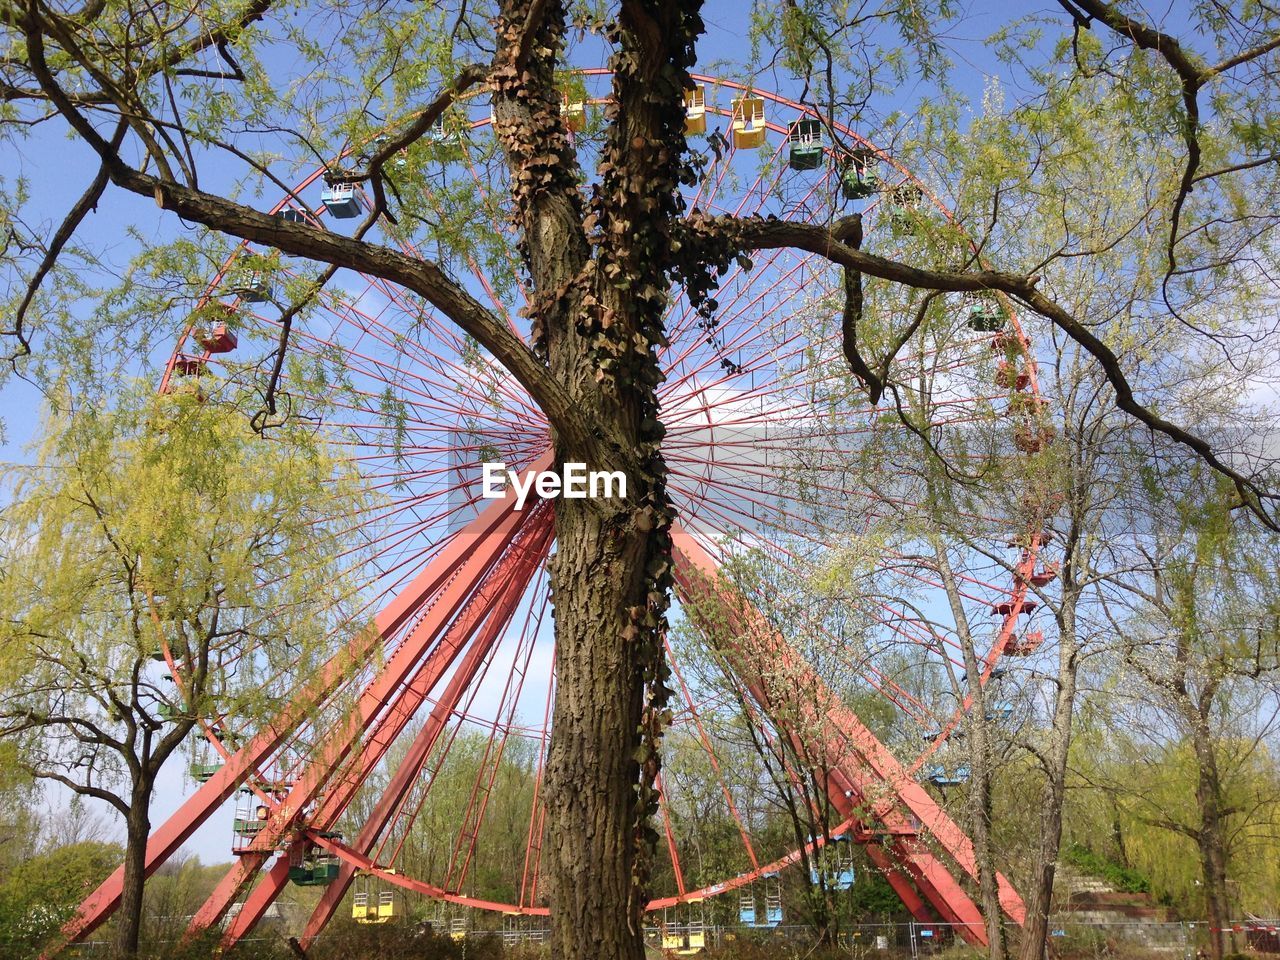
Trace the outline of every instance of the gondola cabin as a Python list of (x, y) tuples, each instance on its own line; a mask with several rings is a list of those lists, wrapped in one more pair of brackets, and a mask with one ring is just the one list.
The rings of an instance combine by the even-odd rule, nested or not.
[(180, 354), (173, 360), (173, 373), (178, 376), (189, 377), (198, 377), (203, 373), (206, 367), (206, 362), (203, 358), (190, 355)]
[(879, 179), (875, 170), (876, 156), (870, 150), (858, 150), (841, 158), (839, 165), (840, 185), (843, 198), (851, 200), (865, 199), (878, 192), (880, 185)]
[(210, 354), (222, 354), (232, 352), (238, 345), (238, 340), (234, 332), (230, 330), (226, 323), (220, 323), (210, 328), (196, 331), (195, 338), (202, 348)]
[(911, 223), (911, 212), (918, 208), (924, 195), (922, 189), (916, 184), (909, 182), (904, 182), (896, 186), (892, 191), (888, 210), (890, 221), (900, 227), (908, 227)]
[(792, 170), (807, 171), (818, 169), (822, 165), (824, 154), (822, 124), (817, 118), (803, 118), (790, 124), (788, 136), (789, 151), (788, 160), (789, 166)]
[(974, 331), (986, 333), (994, 333), (1000, 331), (1004, 326), (1006, 320), (1003, 312), (996, 304), (975, 304), (969, 310), (966, 325)]
[(367, 875), (359, 875), (356, 880), (356, 887), (353, 896), (352, 919), (361, 924), (383, 924), (398, 917), (394, 891), (382, 887), (381, 882)]
[(305, 856), (300, 862), (289, 866), (289, 880), (299, 886), (327, 886), (337, 879), (340, 866), (337, 856), (327, 855)]
[(698, 85), (684, 91), (685, 113), (685, 135), (696, 135), (705, 134), (706, 130), (705, 90), (702, 85)]
[(938, 787), (944, 788), (958, 786), (967, 782), (969, 778), (969, 768), (965, 766), (957, 767), (954, 773), (948, 773), (943, 766), (935, 766), (930, 768), (927, 777), (928, 782)]
[(1004, 651), (1008, 656), (1029, 656), (1042, 644), (1044, 639), (1042, 631), (1029, 631), (1020, 639), (1011, 636), (1006, 643)]
[(579, 97), (570, 98), (569, 94), (562, 94), (561, 115), (567, 129), (573, 132), (580, 132), (586, 127), (586, 101)]
[(322, 191), (321, 200), (326, 210), (333, 216), (339, 219), (350, 219), (356, 217), (360, 214), (361, 207), (355, 191), (355, 185), (348, 183), (325, 185)]
[(442, 113), (432, 124), (425, 135), (427, 141), (434, 144), (445, 144), (457, 141), (456, 135), (452, 134), (446, 126), (444, 113)]
[(1003, 360), (998, 363), (995, 380), (998, 386), (1008, 389), (1019, 391), (1025, 390), (1030, 385), (1030, 374), (1017, 364)]
[[(1017, 605), (1011, 599), (994, 603), (991, 608), (991, 614), (997, 616), (1007, 616), (1012, 613)], [(1020, 613), (1026, 615), (1034, 611), (1039, 606), (1036, 601), (1028, 599), (1024, 599), (1021, 606)]]
[(705, 949), (707, 925), (704, 903), (699, 897), (666, 909), (664, 913), (661, 941), (663, 951), (683, 956), (695, 955)]
[(218, 773), (222, 766), (221, 763), (198, 762), (192, 762), (189, 773), (194, 781), (204, 783), (210, 780)]
[(241, 274), (232, 280), (227, 290), (232, 294), (248, 302), (262, 303), (269, 301), (272, 295), (272, 289), (266, 278), (260, 273), (256, 271), (250, 271)]
[(783, 908), (780, 877), (776, 871), (763, 874), (765, 906), (764, 926), (775, 927), (781, 924), (783, 919)]
[(1021, 424), (1015, 431), (1014, 438), (1014, 445), (1019, 451), (1029, 454), (1039, 453), (1052, 443), (1056, 435), (1054, 428), (1048, 425), (1035, 428)]
[(1054, 563), (1046, 563), (1042, 567), (1031, 574), (1029, 578), (1030, 583), (1038, 587), (1042, 587), (1047, 585), (1057, 579), (1058, 573), (1058, 566)]
[(731, 125), (733, 145), (737, 148), (747, 149), (761, 146), (765, 141), (766, 134), (764, 101), (761, 97), (745, 96), (732, 100)]

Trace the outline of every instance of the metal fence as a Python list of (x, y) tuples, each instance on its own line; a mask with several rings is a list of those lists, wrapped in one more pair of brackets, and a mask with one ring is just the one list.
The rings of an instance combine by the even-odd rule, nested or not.
[[(1205, 949), (1211, 930), (1207, 923), (1134, 921), (1114, 922), (1076, 921), (1063, 917), (1049, 923), (1051, 952), (1077, 958), (1111, 958), (1166, 957), (1170, 960), (1195, 960)], [(910, 922), (904, 923), (840, 924), (837, 946), (855, 960), (926, 960), (946, 954), (970, 952), (955, 924)], [(775, 948), (777, 957), (803, 954), (813, 942), (813, 928), (797, 924), (762, 927), (709, 923), (697, 926), (703, 948), (731, 948), (735, 942), (768, 944)], [(1280, 919), (1252, 919), (1234, 922), (1226, 932), (1228, 952), (1280, 953)], [(541, 945), (546, 943), (548, 932), (543, 922), (507, 923), (500, 927), (469, 926), (464, 934), (467, 940), (499, 940), (505, 948)], [(646, 943), (654, 954), (661, 954), (673, 933), (687, 936), (693, 931), (671, 924), (644, 928)], [(105, 956), (110, 945), (102, 940), (78, 944), (68, 955), (84, 957)], [(1020, 929), (1010, 926), (1007, 933), (1015, 940)], [(686, 951), (691, 944), (686, 941), (681, 944)]]

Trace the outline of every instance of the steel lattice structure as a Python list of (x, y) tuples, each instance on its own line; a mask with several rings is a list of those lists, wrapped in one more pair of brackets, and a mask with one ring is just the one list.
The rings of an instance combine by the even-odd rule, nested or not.
[[(210, 764), (197, 791), (150, 837), (146, 871), (154, 871), (239, 790), (252, 809), (236, 822), (235, 863), (191, 922), (192, 932), (215, 926), (240, 902), (223, 938), (230, 945), (250, 931), (285, 887), (300, 858), (325, 853), (340, 862), (300, 940), (309, 944), (333, 915), (358, 873), (458, 906), (534, 916), (548, 913), (538, 889), (542, 831), (549, 815), (539, 792), (555, 683), (545, 566), (553, 541), (553, 501), (476, 500), (478, 464), (496, 459), (524, 472), (552, 463), (546, 420), (517, 386), (427, 306), (380, 280), (341, 272), (319, 304), (296, 318), (290, 344), (309, 372), (286, 375), (285, 390), (298, 408), (324, 400), (323, 431), (373, 493), (365, 514), (350, 518), (364, 545), (347, 559), (356, 586), (333, 601), (334, 657), (261, 730), (237, 731), (226, 717), (201, 718)], [(671, 492), (681, 518), (674, 532), (677, 601), (693, 631), (726, 633), (730, 680), (765, 735), (823, 760), (829, 803), (858, 842), (918, 919), (954, 923), (974, 943), (986, 940), (980, 912), (961, 882), (975, 874), (972, 844), (925, 783), (972, 701), (966, 694), (944, 709), (912, 690), (904, 672), (883, 666), (890, 653), (917, 672), (961, 659), (937, 564), (902, 541), (882, 540), (864, 565), (879, 588), (859, 596), (863, 656), (820, 670), (766, 613), (724, 566), (751, 555), (797, 577), (848, 546), (848, 529), (876, 529), (920, 508), (929, 491), (899, 461), (915, 448), (900, 422), (847, 386), (834, 303), (842, 290), (839, 271), (820, 258), (780, 250), (724, 276), (714, 324), (707, 324), (681, 296), (671, 306), (662, 396)], [(913, 218), (947, 216), (912, 174), (849, 129), (796, 125), (816, 116), (789, 99), (701, 76), (707, 116), (733, 134), (745, 100), (762, 101), (764, 142), (757, 154), (714, 134), (704, 177), (687, 200), (701, 210), (823, 220), (861, 208), (870, 238), (910, 244)], [(954, 300), (948, 316), (902, 363), (920, 385), (918, 406), (939, 436), (964, 437), (988, 423), (1005, 432), (1011, 457), (1037, 453), (1046, 440), (1023, 414), (1041, 407), (1029, 341), (1005, 303), (996, 322), (966, 319), (974, 303)], [(740, 837), (742, 869), (709, 882), (687, 882), (669, 788), (662, 807), (667, 889), (649, 905), (654, 911), (744, 888), (796, 862), (801, 852), (762, 847), (721, 759), (715, 717), (725, 698), (671, 645), (677, 729), (698, 747)], [(987, 541), (1015, 549), (1001, 564), (979, 550), (956, 551), (954, 571), (964, 615), (994, 623), (981, 650), (982, 684), (1001, 674), (1001, 656), (1033, 651), (1031, 588), (1053, 577), (1040, 558), (1043, 537), (1033, 516), (972, 516)], [(162, 390), (196, 383), (202, 391), (253, 377), (252, 345), (274, 343), (280, 323), (266, 286), (287, 281), (298, 265), (245, 279), (246, 245), (209, 285), (206, 306), (224, 304), (228, 330), (187, 328), (170, 362)], [(533, 783), (512, 899), (501, 903), (466, 892), (503, 753), (521, 740)], [(441, 867), (429, 878), (401, 871), (405, 842), (463, 731), (482, 747), (456, 835), (441, 839)], [(481, 147), (490, 120), (476, 116), (459, 139), (443, 131), (434, 157), (405, 159), (405, 177), (425, 163), (441, 173), (414, 181), (428, 207), (458, 178), (473, 178), (474, 217), (497, 221), (501, 181)], [(473, 290), (521, 332), (519, 265), (509, 243), (504, 263), (478, 244), (446, 252)], [(340, 229), (334, 214), (362, 208), (359, 194), (312, 205), (325, 171), (317, 169), (272, 211)], [(884, 741), (829, 685), (833, 676), (892, 707), (892, 743)], [(120, 902), (120, 870), (87, 899), (64, 933), (77, 940), (103, 922)], [(858, 151), (860, 180), (878, 163), (882, 181), (876, 189), (848, 190), (839, 157)], [(590, 95), (566, 105), (582, 150), (590, 150)], [(868, 452), (882, 458), (874, 486), (851, 484), (851, 463)], [(335, 833), (364, 786), (378, 784), (348, 836)], [(1025, 907), (1001, 877), (1001, 902), (1008, 919), (1021, 924)], [(800, 132), (819, 147), (819, 164), (793, 163)], [(843, 528), (824, 522), (837, 513), (854, 520)], [(587, 90), (606, 73), (586, 71)]]

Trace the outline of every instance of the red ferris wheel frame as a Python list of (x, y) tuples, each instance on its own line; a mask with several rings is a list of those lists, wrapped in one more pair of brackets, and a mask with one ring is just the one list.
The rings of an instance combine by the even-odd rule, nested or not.
[[(356, 636), (278, 716), (251, 740), (233, 751), (206, 721), (203, 727), (227, 762), (151, 835), (146, 854), (147, 875), (159, 867), (237, 790), (248, 784), (270, 808), (270, 817), (190, 923), (194, 933), (221, 922), (233, 902), (262, 874), (223, 935), (230, 946), (252, 929), (287, 884), (290, 857), (309, 846), (328, 851), (342, 859), (338, 880), (326, 887), (301, 939), (309, 944), (329, 920), (358, 870), (372, 874), (394, 885), (465, 906), (535, 915), (548, 913), (546, 907), (485, 901), (385, 869), (370, 856), (389, 820), (421, 772), (467, 688), (510, 619), (551, 541), (552, 513), (547, 503), (519, 513), (508, 495), (478, 515), (375, 618), (376, 629)], [(675, 530), (677, 592), (683, 599), (710, 598), (730, 609), (740, 641), (736, 661), (740, 681), (767, 714), (771, 705), (810, 710), (809, 721), (828, 732), (820, 750), (830, 770), (829, 801), (845, 822), (832, 833), (851, 832), (918, 920), (943, 919), (973, 944), (986, 942), (983, 916), (944, 861), (924, 842), (930, 837), (965, 874), (976, 877), (972, 844), (935, 799), (911, 776), (952, 731), (973, 699), (969, 694), (913, 766), (904, 765), (814, 677), (819, 700), (806, 706), (788, 702), (786, 690), (773, 689), (761, 664), (782, 660), (804, 669), (802, 659), (758, 611), (721, 581), (715, 559), (687, 531)], [(336, 687), (348, 662), (363, 662), (380, 646), (402, 634), (399, 647), (364, 688), (348, 727), (336, 730), (280, 797), (263, 788), (259, 772), (310, 707), (323, 701)], [(349, 845), (329, 833), (365, 778), (385, 758), (392, 743), (428, 701), (431, 710), (358, 835)], [(1013, 639), (1019, 617), (1029, 605), (1028, 590), (1044, 538), (1037, 529), (1026, 536), (997, 634), (983, 662), (984, 683)], [(119, 903), (124, 872), (120, 868), (86, 899), (64, 930), (64, 943), (82, 938), (107, 919)], [(799, 859), (798, 850), (764, 864), (751, 853), (752, 869), (728, 880), (697, 889), (652, 901), (651, 911), (741, 888)], [(696, 81), (758, 96), (803, 115), (814, 112), (779, 95), (711, 77), (695, 76)], [(1008, 919), (1021, 925), (1026, 911), (1015, 890), (1000, 877), (1001, 906)], [(1030, 391), (1038, 397), (1035, 366), (1024, 331), (1010, 310), (1013, 334), (1026, 356)], [(851, 130), (836, 127), (851, 142), (871, 150), (913, 182), (912, 175)], [(166, 370), (162, 387), (168, 387), (192, 328), (188, 326)], [(781, 737), (798, 737), (775, 714), (773, 723)], [(232, 256), (209, 287), (214, 291), (235, 260)], [(317, 170), (293, 192), (313, 184), (324, 172)], [(785, 135), (788, 128), (769, 122), (768, 129)], [(278, 849), (286, 853), (264, 871)], [(586, 76), (606, 75), (608, 70), (587, 70)], [(531, 469), (549, 465), (547, 453)]]

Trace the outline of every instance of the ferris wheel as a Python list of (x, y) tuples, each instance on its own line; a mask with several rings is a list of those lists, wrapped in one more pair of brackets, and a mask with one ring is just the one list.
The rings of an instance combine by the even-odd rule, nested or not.
[[(921, 464), (929, 450), (972, 468), (993, 457), (1034, 458), (1050, 444), (1028, 339), (1005, 301), (939, 296), (918, 336), (894, 364), (894, 401), (873, 407), (847, 372), (841, 350), (842, 274), (824, 258), (776, 250), (739, 263), (722, 277), (712, 320), (675, 295), (668, 315), (661, 406), (672, 503), (677, 625), (667, 646), (675, 696), (668, 742), (681, 759), (662, 780), (654, 910), (675, 918), (666, 948), (699, 949), (703, 906), (723, 894), (744, 924), (773, 927), (783, 918), (776, 880), (803, 858), (824, 865), (837, 888), (854, 882), (848, 848), (858, 843), (918, 919), (953, 923), (975, 943), (986, 936), (962, 876), (975, 872), (971, 843), (945, 810), (945, 796), (969, 777), (956, 737), (975, 698), (967, 687), (928, 681), (966, 674), (960, 631), (976, 636), (987, 723), (1017, 723), (1005, 657), (1033, 655), (1040, 641), (1031, 591), (1054, 578), (1029, 492), (966, 500), (965, 533), (940, 546), (922, 533), (938, 492)], [(522, 475), (551, 463), (548, 421), (516, 381), (423, 300), (377, 278), (339, 270), (324, 292), (290, 315), (289, 362), (280, 381), (281, 416), (307, 417), (369, 494), (345, 526), (357, 546), (334, 558), (347, 577), (333, 604), (333, 658), (264, 729), (238, 729), (233, 718), (203, 717), (190, 771), (200, 787), (153, 836), (147, 859), (152, 870), (225, 803), (236, 802), (232, 868), (192, 922), (195, 929), (216, 925), (239, 900), (225, 939), (244, 937), (291, 881), (323, 890), (301, 942), (317, 936), (355, 884), (355, 919), (382, 923), (402, 915), (407, 892), (446, 906), (453, 934), (465, 909), (502, 912), (513, 926), (548, 913), (539, 880), (547, 809), (541, 789), (555, 690), (555, 650), (546, 567), (553, 542), (554, 500), (484, 495), (485, 463)], [(885, 151), (795, 102), (733, 82), (699, 76), (686, 98), (687, 131), (704, 164), (686, 203), (706, 212), (826, 222), (858, 211), (868, 245), (902, 252), (947, 234), (946, 209)], [(387, 227), (383, 240), (446, 264), (481, 301), (527, 339), (520, 262), (503, 216), (504, 177), (485, 106), (464, 104), (389, 168), (401, 193), (449, 239), (419, 250), (400, 227)], [(208, 404), (259, 380), (289, 305), (306, 285), (305, 266), (244, 245), (224, 265), (174, 350), (160, 389), (197, 392)], [(800, 848), (767, 832), (758, 802), (764, 759), (743, 762), (742, 732), (822, 761), (826, 798), (841, 821)], [(355, 186), (327, 183), (318, 168), (277, 203), (273, 214), (343, 232), (370, 204)], [(561, 108), (581, 156), (591, 155), (606, 71), (584, 71)], [(733, 828), (732, 852), (709, 866), (694, 855), (694, 799)], [(118, 877), (88, 898), (68, 931), (83, 936), (119, 902)], [(900, 318), (922, 305), (884, 288), (870, 307)], [(1001, 877), (1001, 902), (1009, 919), (1023, 921), (1022, 901)]]

